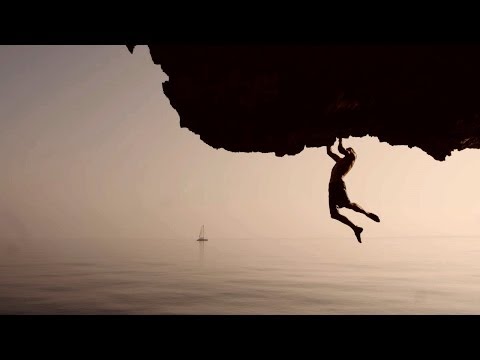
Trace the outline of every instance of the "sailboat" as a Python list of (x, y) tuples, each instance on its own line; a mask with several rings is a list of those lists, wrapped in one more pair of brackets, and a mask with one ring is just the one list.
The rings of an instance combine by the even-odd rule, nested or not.
[(205, 238), (204, 235), (204, 225), (202, 225), (200, 232), (200, 233), (199, 237), (197, 241), (207, 241), (209, 240)]

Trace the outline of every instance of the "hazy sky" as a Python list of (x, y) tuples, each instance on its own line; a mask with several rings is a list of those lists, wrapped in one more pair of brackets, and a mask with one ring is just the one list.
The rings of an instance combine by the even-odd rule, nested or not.
[[(138, 46), (132, 56), (124, 46), (0, 46), (0, 168), (3, 174), (0, 184), (0, 234), (2, 238), (59, 239), (95, 238), (195, 238), (204, 223), (208, 238), (277, 237), (297, 238), (333, 236), (354, 238), (351, 229), (329, 217), (327, 188), (333, 161), (326, 155), (325, 148), (307, 149), (297, 156), (278, 158), (271, 154), (239, 154), (211, 148), (187, 129), (180, 128), (178, 115), (163, 93), (161, 84), (169, 77), (151, 61), (147, 47)], [(358, 155), (356, 164), (346, 179), (350, 198), (381, 217), (380, 225), (347, 209), (340, 211), (364, 228), (363, 238), (388, 236), (479, 235), (480, 207), (478, 185), (480, 181), (480, 150), (456, 152), (444, 162), (438, 162), (419, 150), (379, 143), (376, 138), (346, 139), (344, 145), (354, 147)]]

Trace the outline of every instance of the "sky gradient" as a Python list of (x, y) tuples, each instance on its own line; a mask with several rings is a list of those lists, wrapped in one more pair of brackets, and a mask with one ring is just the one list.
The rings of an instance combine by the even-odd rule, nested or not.
[[(0, 235), (4, 244), (28, 240), (32, 244), (78, 243), (78, 239), (117, 239), (119, 244), (142, 238), (169, 238), (194, 239), (204, 223), (208, 238), (315, 238), (328, 237), (351, 238), (352, 246), (357, 244), (351, 229), (329, 217), (327, 188), (333, 161), (326, 154), (325, 148), (306, 149), (298, 155), (279, 158), (271, 154), (242, 154), (213, 149), (188, 130), (180, 128), (178, 115), (163, 93), (161, 84), (169, 78), (150, 59), (147, 46), (138, 46), (132, 56), (124, 46), (0, 46), (0, 168), (4, 175), (0, 184)], [(369, 238), (431, 236), (479, 236), (480, 211), (478, 189), (480, 182), (480, 150), (457, 151), (444, 162), (438, 162), (420, 150), (380, 143), (376, 138), (345, 139), (344, 146), (353, 146), (358, 156), (356, 164), (345, 179), (350, 199), (380, 216), (382, 222), (377, 224), (365, 217), (347, 210), (340, 211), (364, 229), (363, 242), (368, 244)]]

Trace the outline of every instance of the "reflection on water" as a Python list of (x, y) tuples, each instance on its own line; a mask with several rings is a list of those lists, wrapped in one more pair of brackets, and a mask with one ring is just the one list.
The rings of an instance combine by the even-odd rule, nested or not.
[(204, 262), (205, 244), (205, 242), (203, 241), (199, 241), (199, 262), (203, 267)]
[(160, 240), (141, 243), (133, 242), (130, 248), (115, 252), (107, 247), (100, 252), (94, 248), (82, 251), (46, 250), (42, 252), (25, 251), (15, 256), (2, 254), (0, 268), (0, 313), (5, 314), (476, 314), (480, 313), (480, 264), (478, 260), (480, 238), (431, 238), (383, 239), (377, 238), (360, 245), (350, 239), (337, 239), (213, 240), (208, 243), (188, 240)]

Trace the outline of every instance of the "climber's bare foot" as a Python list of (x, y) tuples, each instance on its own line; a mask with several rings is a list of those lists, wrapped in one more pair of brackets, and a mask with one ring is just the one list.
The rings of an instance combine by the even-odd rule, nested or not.
[(368, 213), (367, 215), (368, 217), (376, 222), (380, 222), (380, 220), (378, 216), (372, 213)]
[(354, 231), (356, 237), (359, 243), (362, 243), (361, 238), (361, 234), (363, 230), (363, 228), (357, 226), (355, 230)]

